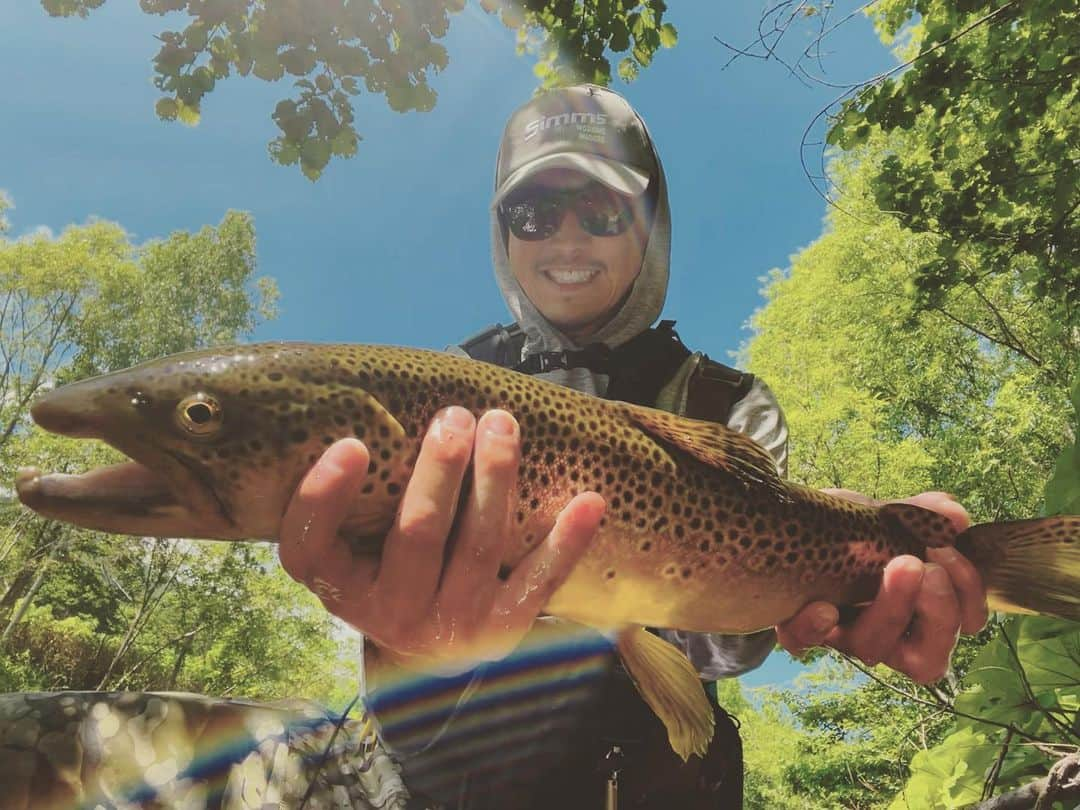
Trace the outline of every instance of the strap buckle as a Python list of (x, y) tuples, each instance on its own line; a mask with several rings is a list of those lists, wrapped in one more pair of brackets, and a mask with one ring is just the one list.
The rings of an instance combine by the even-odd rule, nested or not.
[(566, 352), (547, 351), (549, 352), (541, 352), (532, 356), (536, 358), (536, 364), (540, 373), (558, 369), (568, 369)]

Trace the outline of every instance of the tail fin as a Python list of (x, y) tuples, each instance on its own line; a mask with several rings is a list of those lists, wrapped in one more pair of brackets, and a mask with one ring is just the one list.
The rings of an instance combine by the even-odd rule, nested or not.
[(983, 577), (991, 609), (1014, 613), (1036, 613), (1080, 622), (1080, 516), (1057, 516), (1009, 522), (982, 524), (970, 528), (957, 537), (956, 548), (972, 561)]

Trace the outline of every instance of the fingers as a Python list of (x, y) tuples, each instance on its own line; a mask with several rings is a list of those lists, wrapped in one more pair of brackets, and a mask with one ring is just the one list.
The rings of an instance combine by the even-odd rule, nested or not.
[(283, 518), (279, 534), (279, 558), (286, 571), (316, 594), (331, 613), (357, 627), (364, 626), (372, 605), (366, 597), (371, 591), (376, 566), (373, 560), (354, 555), (346, 543), (341, 542), (338, 532), (355, 495), (366, 476), (369, 460), (368, 450), (356, 439), (344, 439), (331, 446), (308, 473), (294, 494)]
[(865, 505), (881, 505), (883, 502), (869, 497), (853, 490), (841, 488), (823, 488), (819, 491), (848, 500)]
[[(354, 557), (347, 543), (342, 543), (337, 533), (367, 472), (368, 451), (353, 439), (335, 444), (307, 475), (291, 501), (281, 528), (282, 561), (287, 570), (319, 595), (330, 610), (359, 628), (383, 647), (414, 660), (444, 664), (455, 657), (478, 658), (500, 657), (516, 647), (550, 597), (585, 551), (596, 532), (605, 507), (603, 499), (594, 493), (579, 494), (564, 508), (545, 541), (522, 560), (505, 582), (498, 575), (514, 511), (520, 458), (520, 432), (514, 419), (504, 411), (488, 412), (478, 424), (466, 409), (453, 407), (439, 414), (421, 443), (420, 452), (378, 562)], [(475, 473), (457, 525), (454, 519), (470, 459)]]
[(785, 649), (794, 655), (800, 655), (810, 648), (822, 645), (839, 620), (839, 610), (833, 605), (826, 602), (815, 602), (807, 605), (792, 618), (776, 627), (777, 641)]
[(943, 677), (948, 668), (952, 651), (955, 646), (961, 625), (959, 602), (948, 572), (940, 565), (930, 564), (925, 567), (922, 587), (914, 604), (913, 620), (909, 634), (884, 661), (887, 665), (906, 674), (918, 683), (930, 683)]
[(980, 575), (974, 565), (965, 557), (954, 549), (948, 547), (927, 550), (928, 559), (945, 569), (954, 588), (959, 602), (961, 625), (961, 632), (971, 635), (979, 632), (987, 623), (989, 615), (984, 584)]
[(545, 540), (524, 558), (501, 588), (493, 606), (492, 615), (502, 633), (520, 638), (543, 608), (551, 595), (563, 582), (573, 567), (584, 553), (595, 536), (605, 509), (605, 501), (597, 493), (587, 492), (577, 495), (559, 514), (554, 527)]
[(940, 513), (951, 521), (957, 533), (964, 531), (970, 526), (970, 519), (965, 508), (948, 493), (938, 491), (922, 493), (898, 502), (911, 504)]
[(510, 524), (515, 499), (520, 452), (518, 425), (509, 413), (497, 409), (483, 415), (477, 425), (473, 464), (474, 470), (473, 488), (462, 515), (452, 554), (439, 591), (439, 603), (443, 611), (470, 624), (482, 618), (490, 607), (496, 589), (499, 585), (498, 573)]
[(369, 461), (368, 451), (362, 443), (354, 439), (344, 439), (331, 446), (308, 472), (293, 495), (283, 517), (279, 533), (279, 556), (284, 569), (297, 581), (308, 583), (312, 566), (320, 564), (327, 555), (334, 555), (339, 546), (337, 532), (348, 511), (353, 493), (358, 491), (365, 477)]
[[(897, 557), (886, 566), (878, 595), (850, 626), (828, 626), (836, 621), (836, 609), (827, 603), (812, 603), (777, 628), (778, 642), (796, 655), (811, 646), (826, 644), (862, 660), (872, 666), (882, 662), (921, 683), (930, 683), (946, 674), (959, 632), (976, 633), (985, 625), (988, 615), (984, 585), (975, 567), (953, 548), (927, 548), (927, 565), (912, 556)], [(967, 511), (946, 492), (928, 492), (900, 501), (935, 511), (945, 516), (959, 534), (971, 524)], [(881, 503), (849, 490), (824, 490), (831, 494), (868, 504)]]
[(387, 536), (376, 585), (381, 597), (386, 601), (385, 610), (403, 624), (425, 612), (435, 593), (442, 570), (446, 542), (454, 519), (463, 478), (472, 453), (476, 419), (464, 408), (452, 406), (437, 415), (424, 438), (413, 473), (405, 489), (396, 519)]
[(911, 621), (925, 572), (925, 565), (915, 557), (905, 555), (893, 559), (885, 568), (879, 593), (874, 600), (858, 617), (850, 627), (841, 626), (834, 629), (826, 639), (827, 643), (862, 660), (872, 666), (884, 660), (901, 641)]

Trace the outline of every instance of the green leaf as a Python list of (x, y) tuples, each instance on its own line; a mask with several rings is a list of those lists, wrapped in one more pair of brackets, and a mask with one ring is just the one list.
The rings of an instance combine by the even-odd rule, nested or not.
[(197, 126), (200, 120), (200, 112), (198, 106), (185, 103), (182, 101), (177, 101), (177, 120), (186, 125), (192, 127)]
[(661, 28), (659, 34), (661, 46), (665, 48), (671, 48), (675, 47), (678, 41), (678, 35), (675, 27), (669, 23), (665, 23)]
[(322, 170), (327, 164), (331, 155), (331, 150), (329, 142), (320, 138), (308, 138), (301, 144), (300, 157), (303, 164)]
[(172, 98), (160, 98), (155, 105), (155, 110), (158, 116), (165, 120), (175, 120), (179, 113), (179, 106), (176, 100)]
[(194, 23), (185, 30), (185, 38), (187, 46), (198, 52), (207, 46), (208, 34), (206, 27), (198, 23)]
[(630, 32), (624, 20), (620, 18), (616, 18), (612, 23), (609, 45), (610, 49), (615, 52), (622, 52), (627, 50), (630, 46)]
[(193, 71), (192, 77), (200, 88), (205, 92), (212, 91), (215, 85), (215, 77), (212, 71), (205, 66), (200, 66)]
[(1075, 439), (1071, 445), (1066, 447), (1059, 458), (1055, 467), (1053, 476), (1047, 484), (1045, 492), (1047, 514), (1080, 514), (1080, 373), (1073, 383), (1072, 398), (1074, 416), (1072, 428)]
[(334, 155), (347, 158), (354, 156), (356, 153), (359, 139), (356, 133), (350, 128), (346, 129), (342, 129), (331, 141), (331, 150)]
[(291, 165), (297, 162), (300, 157), (300, 148), (297, 143), (281, 138), (279, 138), (270, 144), (270, 152), (273, 159), (277, 162), (283, 165)]

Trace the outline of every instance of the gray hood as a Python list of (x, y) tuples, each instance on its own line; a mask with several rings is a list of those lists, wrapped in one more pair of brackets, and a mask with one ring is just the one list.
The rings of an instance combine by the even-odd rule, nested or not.
[[(658, 171), (656, 208), (644, 255), (642, 268), (625, 303), (611, 321), (590, 337), (589, 342), (602, 342), (613, 349), (651, 326), (659, 317), (665, 301), (669, 274), (671, 234), (671, 220), (665, 174), (654, 144), (652, 149)], [(582, 348), (548, 322), (538, 311), (520, 287), (509, 266), (508, 252), (496, 211), (493, 207), (491, 214), (493, 264), (497, 283), (514, 319), (527, 334), (522, 356), (543, 351), (560, 351)], [(608, 378), (583, 368), (556, 370), (536, 375), (542, 378), (586, 392), (602, 396), (607, 390)]]

